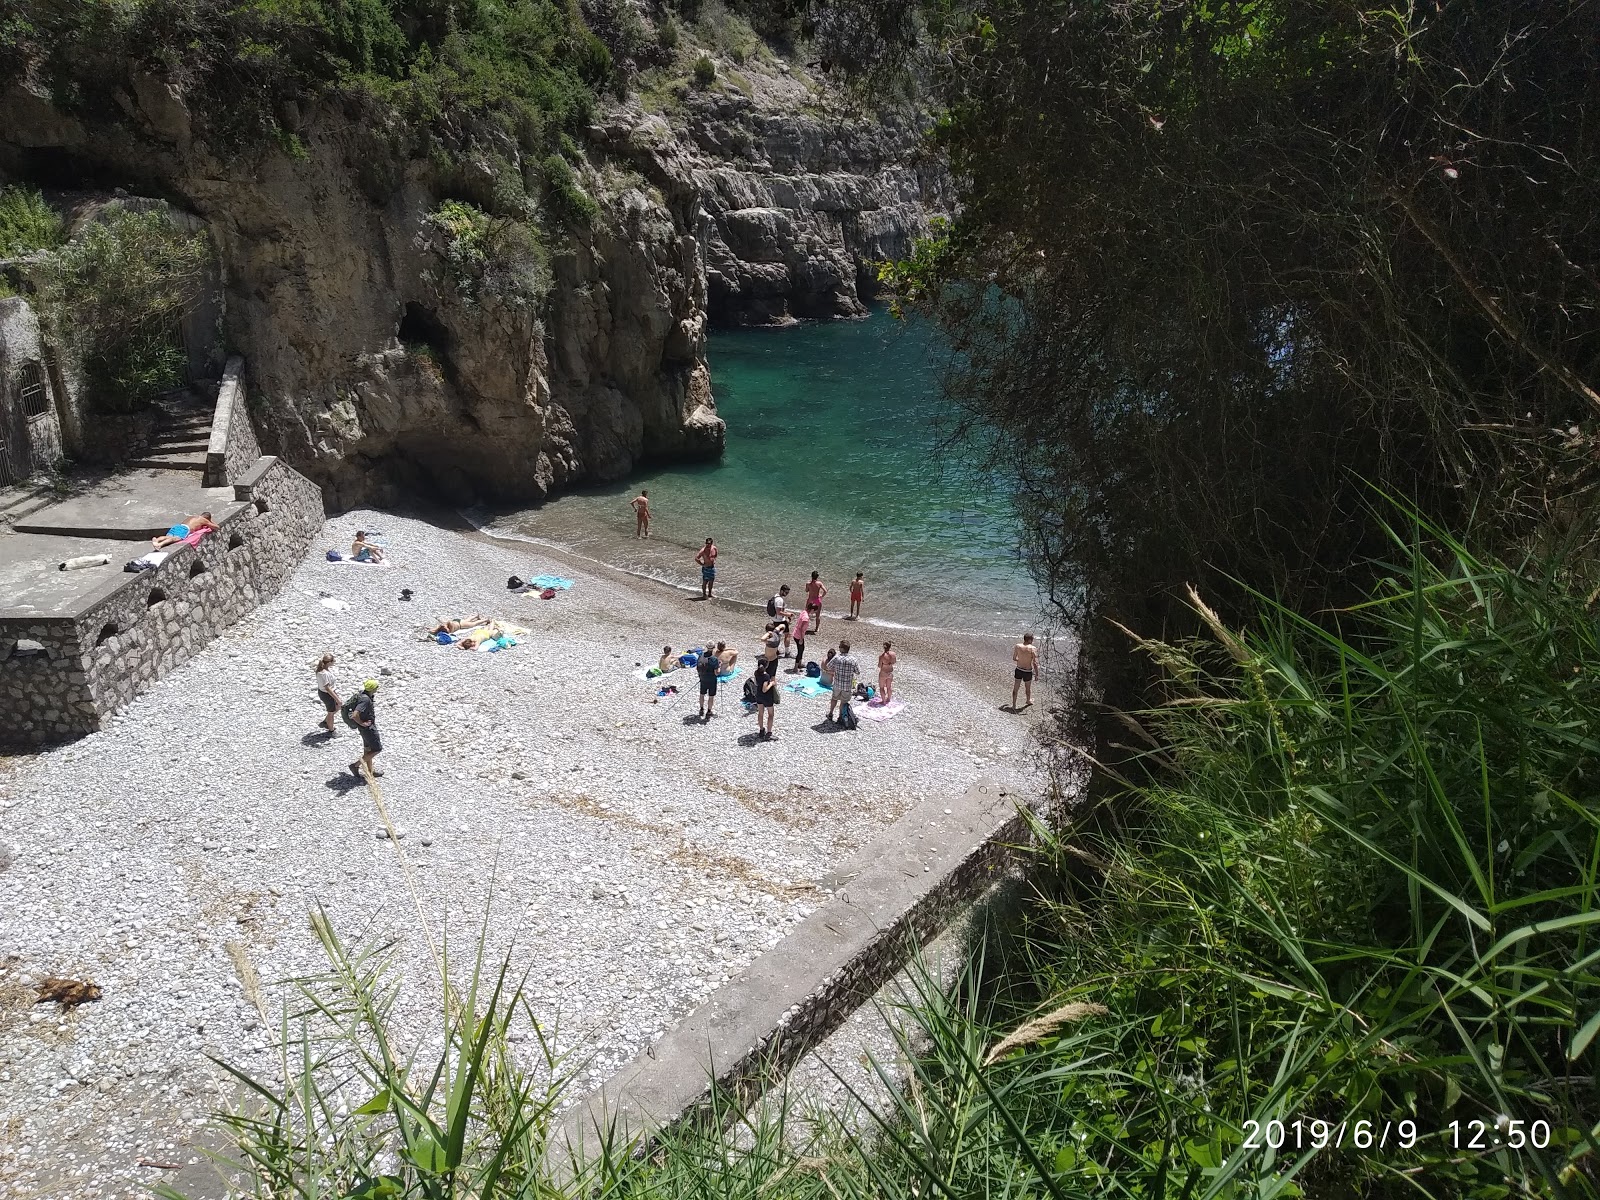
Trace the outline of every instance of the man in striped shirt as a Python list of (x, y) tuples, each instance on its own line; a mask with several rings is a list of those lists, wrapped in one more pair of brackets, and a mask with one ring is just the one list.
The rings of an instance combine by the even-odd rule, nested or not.
[(839, 713), (839, 721), (849, 727), (856, 723), (851, 707), (855, 686), (861, 672), (859, 665), (851, 654), (851, 645), (849, 641), (840, 641), (838, 654), (832, 661), (832, 686), (828, 719), (833, 721), (836, 707)]

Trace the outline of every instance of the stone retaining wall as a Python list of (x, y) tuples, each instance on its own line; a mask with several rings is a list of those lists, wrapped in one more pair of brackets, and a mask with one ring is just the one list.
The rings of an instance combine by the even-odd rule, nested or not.
[[(75, 737), (92, 731), (150, 682), (169, 673), (221, 632), (275, 594), (303, 558), (324, 519), (320, 489), (276, 457), (262, 457), (234, 483), (235, 504), (218, 518), (219, 529), (195, 546), (181, 546), (157, 568), (108, 580), (105, 587), (83, 599), (74, 613), (50, 618), (0, 616), (0, 742), (33, 745)], [(40, 644), (42, 652), (16, 653), (22, 639)]]
[(227, 363), (219, 389), (208, 447), (204, 486), (223, 486), (242, 477), (262, 454), (248, 411), (244, 359), (235, 355)]
[[(641, 1149), (666, 1128), (728, 1116), (764, 1092), (905, 966), (916, 947), (932, 941), (964, 906), (1005, 877), (1032, 833), (1020, 798), (981, 784), (959, 798), (930, 801), (908, 813), (841, 872), (849, 882), (773, 947), (564, 1118), (554, 1136), (576, 1160), (592, 1162), (608, 1137)], [(725, 1100), (713, 1105), (713, 1087)]]

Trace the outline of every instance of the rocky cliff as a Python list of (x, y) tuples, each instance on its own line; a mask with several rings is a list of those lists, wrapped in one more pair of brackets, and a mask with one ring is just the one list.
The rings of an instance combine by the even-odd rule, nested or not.
[(577, 481), (617, 478), (644, 460), (716, 456), (724, 439), (704, 350), (708, 323), (765, 323), (862, 313), (868, 261), (897, 254), (924, 224), (928, 201), (938, 202), (937, 176), (914, 166), (915, 131), (904, 125), (851, 118), (781, 64), (756, 81), (680, 94), (664, 113), (649, 113), (637, 100), (611, 106), (588, 132), (579, 177), (600, 215), (552, 238), (551, 287), (538, 306), (463, 292), (444, 259), (427, 215), (448, 192), (437, 162), (399, 157), (368, 113), (336, 100), (298, 117), (298, 145), (223, 157), (200, 140), (182, 94), (159, 78), (138, 75), (118, 98), (125, 120), (85, 122), (55, 108), (40, 91), (15, 86), (0, 98), (0, 171), (7, 179), (75, 186), (92, 183), (163, 197), (203, 218), (216, 243), (224, 280), (223, 340), (247, 357), (263, 440), (322, 485), (330, 505), (388, 504), (419, 494), (451, 500), (534, 501)]

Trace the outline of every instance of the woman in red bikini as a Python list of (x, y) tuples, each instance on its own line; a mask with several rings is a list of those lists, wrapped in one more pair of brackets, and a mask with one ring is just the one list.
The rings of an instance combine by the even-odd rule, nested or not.
[(859, 619), (861, 605), (864, 598), (864, 574), (858, 571), (850, 585), (849, 594), (850, 604), (849, 619)]

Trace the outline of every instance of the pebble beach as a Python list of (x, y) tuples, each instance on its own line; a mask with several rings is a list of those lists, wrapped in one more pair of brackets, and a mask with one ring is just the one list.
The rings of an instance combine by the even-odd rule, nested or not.
[[(442, 1003), (429, 941), (470, 955), (485, 927), (488, 954), (526, 972), (533, 1011), (575, 1073), (572, 1102), (653, 1041), (828, 897), (831, 872), (917, 802), (986, 782), (1019, 791), (1035, 784), (1027, 717), (999, 711), (1010, 698), (1009, 644), (924, 646), (897, 635), (899, 715), (849, 732), (824, 724), (827, 699), (784, 694), (774, 742), (760, 742), (733, 683), (709, 724), (697, 720), (694, 672), (666, 677), (682, 691), (663, 697), (640, 675), (661, 649), (724, 639), (752, 664), (765, 616), (754, 606), (698, 602), (678, 591), (542, 547), (492, 541), (443, 519), (353, 511), (330, 521), (284, 590), (78, 743), (0, 761), (0, 1197), (145, 1196), (168, 1167), (195, 1161), (210, 1113), (234, 1093), (210, 1055), (270, 1078), (276, 1021), (294, 992), (290, 981), (327, 965), (307, 917), (319, 905), (350, 944), (394, 943), (404, 979), (394, 1017), (401, 1044), (438, 1039)], [(376, 678), (382, 794), (398, 843), (350, 767), (360, 740), (342, 725), (324, 740), (311, 667), (321, 652), (334, 653), (342, 693)], [(438, 645), (422, 633), (433, 620), (479, 612), (529, 630), (516, 647), (489, 654)], [(380, 530), (391, 561), (381, 567), (327, 563), (324, 550), (348, 547), (354, 529)], [(94, 981), (103, 996), (66, 1012), (33, 999), (46, 975)], [(507, 576), (571, 578), (553, 600), (506, 591)], [(807, 657), (854, 629), (829, 611)], [(879, 634), (862, 629), (856, 653), (871, 681)]]

